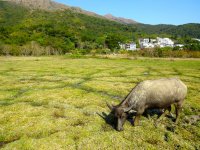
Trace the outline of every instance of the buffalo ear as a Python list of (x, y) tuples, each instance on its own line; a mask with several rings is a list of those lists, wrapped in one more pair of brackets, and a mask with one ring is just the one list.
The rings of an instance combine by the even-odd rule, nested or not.
[(113, 110), (114, 106), (109, 104), (107, 101), (106, 103), (108, 107), (111, 111)]

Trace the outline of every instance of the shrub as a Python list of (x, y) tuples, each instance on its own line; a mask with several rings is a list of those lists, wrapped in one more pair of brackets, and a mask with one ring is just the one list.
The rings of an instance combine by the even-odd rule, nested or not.
[(196, 51), (184, 50), (177, 50), (167, 49), (157, 48), (155, 49), (145, 49), (138, 51), (137, 51), (130, 53), (130, 55), (135, 56), (137, 55), (145, 57), (172, 57), (179, 58), (177, 57), (184, 58), (200, 58), (200, 51)]

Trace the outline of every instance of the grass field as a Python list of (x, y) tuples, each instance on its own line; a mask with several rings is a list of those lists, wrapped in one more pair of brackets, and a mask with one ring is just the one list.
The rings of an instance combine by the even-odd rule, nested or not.
[[(167, 60), (140, 59), (136, 60), (120, 59), (99, 59), (95, 58), (83, 59), (72, 59), (62, 56), (55, 56), (53, 57), (0, 57), (0, 148), (9, 150), (14, 149), (18, 150), (43, 149), (53, 150), (64, 149), (78, 149), (82, 150), (107, 149), (188, 149), (200, 149), (200, 122), (191, 118), (200, 116), (200, 60)], [(127, 120), (124, 126), (124, 131), (118, 132), (108, 123), (113, 121), (111, 117), (104, 119), (110, 112), (106, 105), (106, 101), (118, 104), (138, 82), (149, 79), (163, 78), (161, 77), (179, 77), (188, 87), (188, 95), (186, 99), (179, 124), (175, 125), (171, 118), (165, 117), (159, 122), (155, 123), (158, 115), (154, 115), (149, 118), (144, 116), (140, 119), (140, 126), (134, 127)]]

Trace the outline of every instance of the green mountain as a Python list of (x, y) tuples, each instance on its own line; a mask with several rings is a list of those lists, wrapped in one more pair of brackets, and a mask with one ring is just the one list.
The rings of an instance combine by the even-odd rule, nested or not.
[(54, 11), (48, 11), (39, 9), (33, 10), (18, 4), (0, 1), (0, 13), (1, 11), (0, 22), (1, 42), (8, 44), (23, 45), (31, 41), (35, 41), (43, 46), (51, 46), (58, 49), (63, 49), (66, 51), (70, 50), (68, 49), (79, 48), (89, 49), (94, 48), (100, 48), (105, 46), (105, 41), (108, 36), (115, 35), (118, 39), (123, 40), (127, 40), (131, 39), (133, 33), (137, 29), (133, 26), (130, 26), (112, 21), (102, 18), (82, 13), (78, 13), (77, 10), (70, 9)]
[(194, 23), (189, 23), (191, 24), (177, 25), (179, 26), (171, 25), (167, 25), (163, 24), (157, 25), (153, 25), (139, 24), (137, 27), (138, 31), (143, 32), (149, 34), (167, 34), (173, 36), (179, 36), (184, 37), (188, 36), (194, 38), (200, 38), (200, 24)]
[[(62, 53), (68, 52), (76, 48), (81, 49), (89, 50), (94, 49), (103, 49), (107, 47), (112, 48), (118, 48), (118, 42), (127, 42), (142, 37), (147, 37), (166, 36), (171, 37), (176, 39), (181, 37), (185, 37), (200, 38), (200, 24), (187, 24), (178, 26), (170, 25), (150, 25), (138, 23), (135, 24), (123, 23), (116, 20), (112, 21), (104, 17), (91, 12), (86, 11), (77, 8), (61, 5), (57, 3), (52, 2), (48, 0), (43, 0), (41, 4), (33, 6), (30, 2), (27, 4), (22, 3), (27, 1), (22, 0), (17, 3), (0, 1), (0, 45), (23, 46), (34, 42), (38, 44), (43, 47), (50, 47), (55, 50), (58, 50)], [(17, 1), (15, 0), (9, 0), (12, 1)]]

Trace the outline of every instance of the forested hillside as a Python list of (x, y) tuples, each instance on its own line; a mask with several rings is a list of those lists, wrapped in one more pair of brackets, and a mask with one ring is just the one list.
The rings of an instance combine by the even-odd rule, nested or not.
[(49, 53), (47, 54), (61, 53), (65, 53), (70, 52), (75, 49), (80, 49), (86, 52), (95, 49), (103, 49), (108, 48), (113, 49), (118, 48), (118, 42), (128, 42), (134, 40), (141, 37), (160, 36), (166, 36), (174, 38), (189, 37), (200, 38), (200, 24), (188, 24), (179, 26), (167, 25), (157, 25), (157, 26), (141, 24), (123, 24), (112, 21), (99, 17), (92, 16), (77, 12), (72, 9), (61, 10), (55, 11), (48, 11), (36, 9), (32, 10), (9, 2), (0, 1), (0, 53), (3, 54), (8, 53), (16, 55), (23, 53), (24, 55), (28, 55), (32, 54), (38, 49), (39, 53), (42, 54)]
[(1, 43), (5, 44), (14, 45), (23, 45), (28, 43), (32, 41), (36, 42), (42, 46), (50, 46), (53, 48), (62, 50), (64, 52), (76, 48), (92, 49), (93, 48), (100, 48), (104, 47), (106, 38), (112, 34), (116, 36), (115, 38), (119, 38), (123, 40), (131, 39), (132, 34), (135, 30), (135, 27), (129, 27), (125, 25), (99, 18), (86, 15), (79, 13), (74, 12), (70, 10), (49, 12), (41, 10), (29, 10), (20, 6), (16, 5), (6, 2), (0, 2), (1, 16), (0, 30), (1, 34)]
[(167, 25), (163, 24), (157, 25), (152, 25), (140, 24), (136, 25), (138, 30), (138, 31), (143, 32), (147, 34), (166, 34), (170, 35), (174, 37), (185, 37), (200, 38), (200, 24), (194, 23), (189, 23), (191, 24), (177, 25), (179, 26), (171, 25)]

